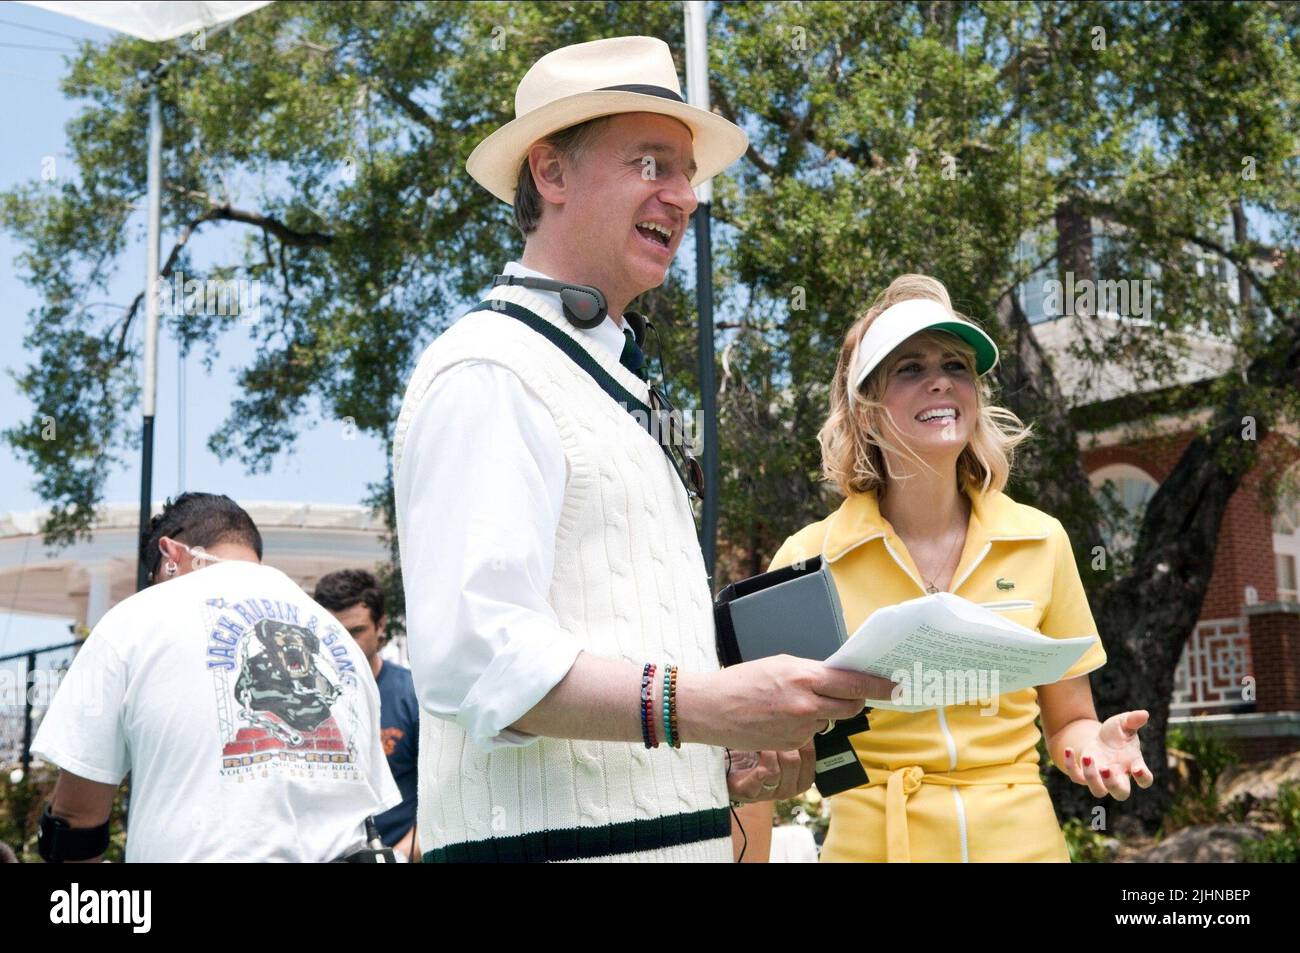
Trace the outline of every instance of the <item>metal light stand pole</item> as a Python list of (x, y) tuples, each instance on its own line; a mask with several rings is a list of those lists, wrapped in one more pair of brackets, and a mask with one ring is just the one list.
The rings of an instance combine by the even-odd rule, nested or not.
[[(702, 184), (696, 190), (699, 203), (694, 215), (696, 254), (696, 292), (698, 316), (698, 350), (701, 411), (704, 421), (702, 464), (705, 478), (700, 539), (706, 570), (711, 583), (715, 574), (717, 529), (719, 516), (719, 463), (715, 373), (711, 238), (711, 181)], [(709, 111), (706, 3), (701, 0), (688, 0), (684, 3), (688, 102), (693, 106)]]

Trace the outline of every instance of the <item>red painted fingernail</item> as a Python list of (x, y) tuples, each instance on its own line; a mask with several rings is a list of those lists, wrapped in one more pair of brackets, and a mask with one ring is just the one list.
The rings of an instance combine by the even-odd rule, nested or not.
[(1090, 757), (1084, 757), (1082, 760), (1083, 765), (1086, 767), (1091, 766), (1092, 760)]
[(1105, 779), (1109, 778), (1111, 773), (1109, 769), (1103, 769), (1101, 772), (1101, 778)]
[(1066, 760), (1072, 759), (1072, 750), (1067, 748), (1064, 754)]

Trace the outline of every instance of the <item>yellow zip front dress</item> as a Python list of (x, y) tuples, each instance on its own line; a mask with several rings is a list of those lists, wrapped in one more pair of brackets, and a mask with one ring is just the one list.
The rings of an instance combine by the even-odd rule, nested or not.
[[(853, 745), (870, 783), (829, 798), (831, 821), (821, 860), (832, 862), (1068, 862), (1068, 852), (1047, 791), (1039, 778), (1037, 692), (1033, 688), (999, 695), (996, 714), (989, 714), (987, 701), (918, 712), (870, 711), (870, 730), (853, 736)], [(1062, 638), (1097, 634), (1066, 532), (1058, 520), (997, 492), (968, 491), (971, 509), (965, 544), (949, 591), (1048, 636)], [(835, 513), (788, 538), (772, 560), (773, 569), (822, 554), (829, 566), (851, 635), (874, 610), (926, 595), (921, 577), (900, 538), (880, 513), (876, 493), (852, 494)], [(1064, 677), (1077, 677), (1102, 666), (1107, 657), (1098, 641)]]

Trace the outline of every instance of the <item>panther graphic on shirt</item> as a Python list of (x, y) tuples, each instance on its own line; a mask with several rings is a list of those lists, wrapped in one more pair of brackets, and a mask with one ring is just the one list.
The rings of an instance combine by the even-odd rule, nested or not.
[(354, 725), (340, 726), (334, 713), (355, 718), (355, 705), (338, 706), (356, 690), (356, 674), (339, 628), (312, 616), (304, 622), (295, 606), (270, 600), (248, 599), (233, 602), (213, 598), (207, 605), (218, 612), (211, 629), (207, 664), (215, 679), (222, 724), (222, 769), (247, 773), (289, 765), (296, 774), (347, 776), (356, 758)]
[[(301, 626), (269, 619), (257, 622), (254, 633), (262, 648), (260, 654), (245, 657), (235, 688), (243, 719), (263, 726), (282, 739), (296, 745), (302, 744), (303, 732), (311, 732), (330, 717), (330, 707), (341, 694), (341, 688), (330, 681), (323, 670), (317, 667), (315, 660), (319, 647), (319, 638)], [(275, 714), (276, 720), (264, 718), (265, 713)]]

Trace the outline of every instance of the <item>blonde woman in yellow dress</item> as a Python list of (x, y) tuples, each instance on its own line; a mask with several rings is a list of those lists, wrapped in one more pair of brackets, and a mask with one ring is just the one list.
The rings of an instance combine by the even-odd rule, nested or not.
[[(838, 359), (828, 419), (820, 434), (824, 474), (846, 499), (835, 513), (788, 538), (771, 562), (774, 569), (820, 554), (829, 564), (851, 633), (876, 609), (942, 590), (953, 593), (1049, 636), (1062, 638), (1097, 634), (1066, 533), (1058, 519), (1004, 495), (1014, 447), (1030, 435), (1013, 413), (991, 405), (984, 377), (997, 362), (997, 347), (980, 328), (954, 314), (944, 285), (930, 277), (907, 274), (895, 280), (848, 332)], [(1148, 712), (1126, 712), (1098, 722), (1086, 674), (1107, 661), (1099, 642), (1056, 684), (999, 695), (995, 705), (977, 702), (918, 712), (870, 711), (870, 730), (852, 738), (870, 783), (830, 798), (831, 820), (821, 859), (828, 861), (1068, 861), (1068, 852), (1038, 768), (1039, 716), (1054, 764), (1098, 797), (1129, 798), (1132, 783), (1148, 788), (1154, 779), (1142, 759), (1137, 734)]]

